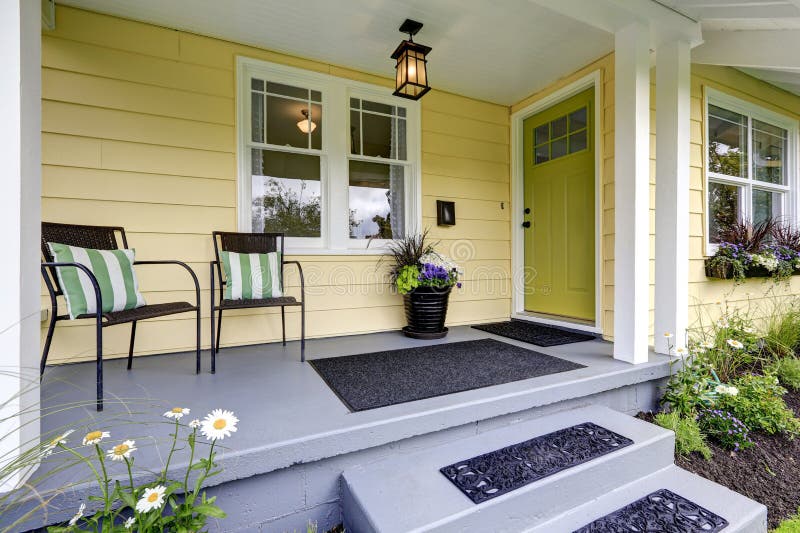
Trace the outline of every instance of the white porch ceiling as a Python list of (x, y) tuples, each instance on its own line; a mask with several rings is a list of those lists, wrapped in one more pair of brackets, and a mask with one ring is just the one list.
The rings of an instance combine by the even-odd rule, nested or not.
[(389, 56), (403, 37), (397, 30), (406, 17), (421, 21), (425, 25), (415, 40), (434, 48), (429, 57), (429, 74), (432, 87), (495, 103), (510, 105), (613, 50), (613, 35), (527, 0), (227, 0), (58, 0), (58, 3), (238, 42), (339, 65), (393, 78), (394, 66)]

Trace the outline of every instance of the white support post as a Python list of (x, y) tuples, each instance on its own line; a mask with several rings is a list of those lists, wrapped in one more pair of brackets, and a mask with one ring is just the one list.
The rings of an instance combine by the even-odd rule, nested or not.
[[(40, 263), (41, 181), (41, 3), (37, 0), (0, 0), (0, 118), (0, 168), (2, 172), (2, 194), (0, 198), (0, 249), (6, 251), (0, 265), (0, 409), (0, 468), (30, 446), (38, 445), (39, 437), (38, 407), (39, 403), (38, 366), (40, 343)], [(7, 490), (22, 481), (29, 472), (19, 472), (0, 481), (0, 491)]]
[[(687, 42), (673, 41), (659, 46), (656, 53), (656, 174), (655, 311), (654, 324), (655, 352), (668, 355), (670, 343), (674, 348), (685, 347), (688, 316), (689, 212), (690, 89), (690, 46)], [(665, 338), (665, 333), (673, 333), (673, 339)]]
[(649, 294), (649, 108), (650, 81), (649, 64), (649, 29), (641, 23), (634, 23), (615, 33), (615, 165), (614, 169), (615, 209), (614, 282), (614, 358), (635, 364), (646, 362), (648, 358)]

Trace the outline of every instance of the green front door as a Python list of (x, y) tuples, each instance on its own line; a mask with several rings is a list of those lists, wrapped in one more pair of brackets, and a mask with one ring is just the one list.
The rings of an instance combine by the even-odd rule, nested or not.
[(593, 109), (594, 89), (590, 89), (524, 120), (524, 253), (526, 272), (524, 310), (590, 321), (595, 321), (595, 170)]

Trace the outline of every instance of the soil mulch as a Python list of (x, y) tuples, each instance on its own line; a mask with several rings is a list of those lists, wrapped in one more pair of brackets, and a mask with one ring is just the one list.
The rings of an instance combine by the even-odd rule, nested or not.
[[(737, 453), (730, 452), (709, 440), (709, 445), (714, 453), (713, 459), (706, 461), (700, 454), (695, 452), (687, 456), (676, 456), (676, 464), (682, 468), (725, 486), (767, 506), (768, 510), (769, 527), (774, 528), (783, 520), (797, 513), (800, 505), (800, 437), (790, 440), (782, 436), (753, 432), (751, 437), (757, 445)], [(800, 391), (791, 391), (783, 397), (788, 405), (800, 417)], [(638, 418), (653, 422), (653, 415), (649, 413), (639, 413)]]

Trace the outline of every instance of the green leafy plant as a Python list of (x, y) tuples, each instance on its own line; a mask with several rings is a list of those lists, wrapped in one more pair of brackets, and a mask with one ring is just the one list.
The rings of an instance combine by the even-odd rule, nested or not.
[(776, 359), (794, 356), (800, 343), (800, 311), (793, 308), (781, 312), (773, 313), (767, 320), (763, 342), (765, 351), (771, 358)]
[(387, 247), (392, 264), (390, 272), (391, 280), (396, 281), (403, 267), (418, 265), (422, 256), (427, 253), (433, 251), (434, 245), (428, 242), (428, 229), (420, 233), (412, 234), (400, 239), (395, 240), (387, 244)]
[(800, 509), (797, 515), (791, 517), (781, 522), (778, 527), (772, 530), (771, 533), (800, 533)]
[[(174, 408), (163, 414), (175, 422), (171, 446), (165, 465), (155, 481), (140, 485), (134, 482), (134, 453), (138, 450), (134, 440), (125, 440), (103, 451), (101, 444), (111, 439), (110, 432), (99, 430), (88, 432), (78, 446), (69, 445), (69, 431), (50, 442), (50, 452), (59, 452), (76, 459), (91, 471), (101, 490), (101, 508), (93, 514), (84, 517), (85, 503), (81, 505), (74, 517), (65, 525), (48, 527), (50, 533), (114, 531), (121, 532), (132, 530), (144, 533), (171, 531), (185, 533), (204, 530), (208, 517), (225, 518), (225, 513), (215, 503), (215, 497), (208, 498), (202, 488), (204, 481), (220, 472), (215, 461), (215, 443), (236, 431), (238, 420), (231, 411), (214, 410), (202, 420), (194, 420), (185, 426), (179, 421), (191, 411), (185, 408)], [(169, 466), (180, 440), (185, 440), (189, 449), (189, 464), (182, 479), (169, 479)], [(211, 443), (207, 456), (196, 459), (198, 433), (205, 436)], [(111, 473), (111, 465), (116, 462), (124, 463), (127, 471), (117, 479)], [(197, 477), (190, 482), (190, 475), (194, 471)]]
[(792, 358), (785, 358), (776, 362), (773, 367), (775, 374), (782, 385), (793, 390), (800, 390), (800, 359)]
[(662, 405), (667, 406), (671, 412), (675, 412), (682, 417), (694, 417), (698, 411), (712, 405), (716, 397), (715, 388), (718, 382), (714, 378), (713, 369), (699, 358), (689, 355), (681, 361), (675, 360), (671, 362), (671, 368), (678, 366), (678, 370), (672, 373), (661, 400)]
[(458, 281), (461, 270), (452, 260), (434, 250), (434, 246), (426, 242), (427, 231), (421, 234), (412, 235), (389, 244), (389, 248), (394, 261), (391, 271), (391, 278), (400, 294), (407, 294), (418, 287), (431, 287), (439, 289), (448, 289), (454, 285), (460, 288), (462, 284)]
[(419, 274), (420, 276), (419, 268), (415, 265), (406, 265), (399, 269), (397, 275), (395, 282), (397, 289), (400, 294), (407, 294), (419, 286)]
[(675, 442), (676, 452), (680, 455), (688, 455), (694, 452), (698, 452), (708, 461), (714, 454), (706, 442), (696, 419), (691, 417), (682, 416), (677, 412), (670, 412), (668, 413), (658, 413), (655, 417), (655, 422), (660, 426), (666, 429), (672, 430), (675, 434)]
[(737, 451), (748, 448), (754, 445), (753, 441), (749, 437), (749, 431), (746, 425), (730, 413), (726, 411), (718, 410), (706, 410), (700, 413), (699, 422), (700, 426), (705, 435), (714, 440), (722, 446), (733, 451)]
[(786, 405), (782, 397), (787, 390), (780, 386), (777, 378), (770, 373), (766, 375), (745, 374), (732, 382), (736, 393), (721, 395), (718, 400), (717, 407), (731, 413), (748, 427), (753, 430), (761, 430), (770, 434), (783, 433), (791, 437), (800, 434), (800, 421)]

